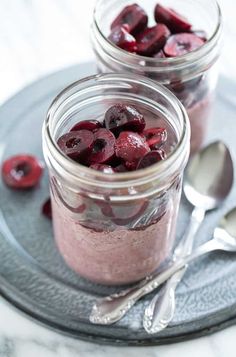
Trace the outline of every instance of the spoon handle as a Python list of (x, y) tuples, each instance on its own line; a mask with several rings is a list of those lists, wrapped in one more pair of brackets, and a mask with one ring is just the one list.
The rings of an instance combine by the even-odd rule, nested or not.
[[(186, 272), (187, 266), (178, 271), (174, 274), (172, 276), (156, 295), (153, 298), (150, 303), (145, 310), (143, 321), (143, 326), (146, 331), (150, 334), (156, 333), (162, 330), (167, 327), (170, 322), (173, 318), (175, 310), (175, 292), (176, 288)], [(187, 255), (191, 254), (194, 240), (194, 238), (205, 216), (205, 210), (197, 207), (195, 207), (192, 213), (190, 221), (187, 229), (182, 239), (175, 249), (173, 257), (174, 261), (183, 257)]]
[(93, 323), (100, 324), (109, 325), (120, 320), (131, 308), (140, 298), (148, 294), (154, 290), (162, 284), (167, 280), (175, 273), (193, 260), (202, 255), (214, 250), (222, 249), (223, 246), (212, 240), (206, 243), (198, 248), (195, 252), (188, 256), (182, 258), (176, 262), (172, 264), (169, 268), (158, 275), (151, 278), (132, 288), (124, 290), (118, 293), (102, 299), (97, 302), (93, 307), (90, 317), (90, 321)]

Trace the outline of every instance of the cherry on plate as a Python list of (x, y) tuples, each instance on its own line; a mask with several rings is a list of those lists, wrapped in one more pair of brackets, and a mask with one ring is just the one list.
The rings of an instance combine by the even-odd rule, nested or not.
[(165, 55), (169, 57), (176, 57), (184, 55), (197, 49), (203, 45), (204, 41), (193, 33), (181, 33), (174, 35), (170, 36), (164, 48)]
[(93, 145), (94, 141), (94, 135), (91, 131), (87, 130), (80, 130), (78, 131), (73, 131), (63, 135), (60, 137), (57, 143), (59, 147), (66, 155), (72, 159), (77, 160), (81, 162), (89, 155), (92, 150)]
[(105, 124), (106, 128), (114, 132), (119, 134), (120, 131), (124, 129), (127, 130), (131, 130), (137, 132), (142, 132), (144, 129), (146, 124), (145, 121), (144, 116), (134, 107), (130, 105), (117, 104), (112, 106), (112, 107), (108, 109), (105, 115)]
[(22, 154), (24, 155), (19, 155), (13, 156), (8, 159), (3, 163), (2, 168), (2, 178), (6, 185), (12, 188), (19, 189), (26, 189), (31, 188), (37, 185), (42, 177), (43, 172), (44, 164), (35, 157), (31, 155)]
[(179, 14), (174, 10), (163, 6), (159, 4), (157, 4), (155, 8), (155, 19), (157, 23), (162, 23), (166, 25), (170, 30), (173, 33), (186, 32), (190, 31), (192, 26), (191, 25), (187, 20), (186, 18)]
[(116, 142), (115, 146), (116, 156), (124, 160), (125, 162), (134, 163), (147, 154), (150, 150), (149, 146), (148, 145), (145, 141), (139, 134), (133, 132), (127, 131), (123, 131), (119, 136)]
[(101, 172), (110, 174), (115, 173), (115, 170), (111, 167), (113, 166), (102, 164), (93, 164), (89, 167), (91, 168), (98, 171), (102, 171)]
[(74, 131), (85, 130), (93, 131), (97, 129), (102, 127), (102, 125), (99, 121), (95, 120), (85, 120), (80, 122), (79, 122), (74, 125), (71, 129), (70, 132)]
[(146, 13), (140, 6), (136, 4), (132, 4), (125, 7), (115, 19), (112, 23), (111, 25), (111, 29), (113, 29), (118, 26), (120, 27), (125, 24), (129, 24), (129, 30), (131, 34), (135, 35), (140, 32), (147, 26), (148, 18)]
[(164, 128), (148, 128), (150, 129), (146, 129), (143, 133), (146, 138), (147, 143), (152, 150), (159, 149), (167, 140), (167, 130)]
[(114, 158), (115, 152), (115, 141), (116, 141), (115, 137), (112, 132), (106, 129), (102, 128), (97, 130), (94, 134), (94, 141), (91, 154), (89, 158), (90, 164), (103, 164), (108, 162)]
[(150, 28), (146, 28), (137, 38), (137, 53), (140, 55), (147, 56), (151, 56), (161, 50), (164, 46), (167, 40), (170, 35), (170, 32), (168, 28), (163, 24), (158, 24), (155, 26)]
[(44, 203), (42, 207), (42, 214), (46, 217), (51, 220), (52, 218), (52, 214), (51, 201), (49, 197)]
[(112, 29), (111, 33), (108, 38), (110, 41), (119, 47), (129, 52), (134, 53), (137, 51), (137, 43), (135, 38), (129, 33), (127, 29), (129, 29), (128, 25), (124, 25), (121, 27), (118, 26)]
[(157, 151), (152, 151), (148, 153), (143, 157), (142, 157), (138, 163), (136, 168), (137, 170), (146, 168), (156, 163), (165, 159), (163, 151), (159, 150)]

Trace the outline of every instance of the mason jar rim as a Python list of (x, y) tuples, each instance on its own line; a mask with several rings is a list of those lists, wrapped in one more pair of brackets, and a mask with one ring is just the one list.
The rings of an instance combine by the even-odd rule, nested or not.
[[(139, 66), (143, 61), (147, 61), (149, 65), (145, 64), (145, 71), (149, 70), (155, 72), (162, 71), (167, 72), (174, 69), (172, 67), (181, 68), (190, 63), (197, 62), (203, 58), (203, 56), (207, 55), (220, 39), (222, 30), (222, 14), (220, 6), (217, 0), (207, 0), (208, 2), (211, 1), (215, 6), (217, 11), (218, 19), (215, 29), (213, 33), (209, 39), (200, 47), (195, 50), (185, 54), (177, 57), (165, 58), (155, 58), (143, 56), (136, 54), (128, 52), (118, 47), (114, 44), (105, 36), (101, 30), (97, 20), (97, 12), (99, 5), (105, 1), (103, 0), (97, 0), (95, 6), (93, 14), (94, 23), (98, 34), (102, 42), (106, 43), (108, 51), (105, 53), (110, 57), (116, 62), (121, 62), (126, 61), (129, 67), (135, 67), (138, 65), (131, 60), (137, 60)], [(122, 54), (122, 61), (120, 61), (116, 55), (111, 57), (111, 50), (116, 54)]]
[[(178, 159), (182, 156), (182, 164), (185, 165), (189, 156), (190, 140), (190, 126), (187, 112), (179, 100), (165, 87), (152, 80), (140, 75), (123, 73), (107, 73), (105, 74), (99, 74), (90, 76), (77, 81), (68, 86), (59, 93), (52, 102), (48, 110), (46, 118), (43, 125), (43, 148), (46, 161), (52, 166), (63, 167), (66, 171), (68, 178), (79, 180), (94, 186), (105, 187), (109, 184), (111, 188), (122, 187), (127, 187), (127, 183), (131, 185), (144, 184), (155, 178), (176, 165)], [(109, 174), (94, 170), (80, 164), (67, 157), (59, 148), (53, 137), (51, 130), (51, 122), (56, 110), (70, 97), (69, 94), (73, 89), (91, 81), (99, 82), (107, 80), (128, 80), (145, 86), (155, 90), (166, 98), (180, 117), (183, 124), (182, 132), (178, 142), (173, 150), (166, 159), (150, 166), (148, 168), (122, 173)], [(50, 159), (47, 153), (48, 149), (50, 154)]]

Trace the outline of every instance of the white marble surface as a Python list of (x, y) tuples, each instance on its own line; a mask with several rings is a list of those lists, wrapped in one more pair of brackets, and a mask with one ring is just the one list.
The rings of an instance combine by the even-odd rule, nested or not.
[[(48, 73), (72, 64), (92, 59), (92, 53), (89, 41), (89, 25), (95, 0), (0, 0), (0, 103), (29, 83)], [(0, 357), (52, 357), (57, 356), (66, 357), (89, 356), (100, 357), (104, 356), (151, 357), (174, 357), (178, 356), (185, 357), (236, 357), (235, 345), (236, 326), (208, 337), (168, 346), (137, 348), (121, 348), (105, 346), (100, 346), (64, 337), (41, 326), (23, 316), (0, 298)], [(236, 78), (235, 64), (235, 44), (233, 48), (236, 30), (234, 14), (236, 9), (235, 0), (221, 0), (226, 19), (225, 28), (226, 36), (224, 42), (224, 49), (221, 70), (227, 75)]]

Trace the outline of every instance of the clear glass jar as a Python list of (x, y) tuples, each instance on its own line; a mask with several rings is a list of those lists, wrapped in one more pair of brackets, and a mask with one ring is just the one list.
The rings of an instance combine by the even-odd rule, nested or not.
[[(188, 19), (195, 29), (205, 31), (208, 39), (203, 46), (196, 50), (183, 56), (172, 58), (150, 58), (130, 53), (119, 48), (107, 39), (110, 32), (110, 26), (112, 21), (124, 7), (134, 2), (127, 0), (98, 0), (95, 8), (91, 34), (92, 42), (99, 72), (124, 72), (141, 74), (159, 82), (169, 88), (178, 98), (186, 108), (190, 120), (191, 128), (191, 153), (198, 151), (202, 145), (206, 136), (214, 97), (214, 93), (217, 81), (218, 73), (217, 61), (219, 54), (222, 21), (220, 8), (215, 0), (162, 0), (161, 4), (172, 8)], [(149, 14), (149, 27), (155, 24), (153, 13), (157, 0), (140, 0), (136, 2)]]
[[(173, 94), (164, 87), (144, 77), (130, 74), (105, 74), (86, 78), (73, 84), (60, 93), (52, 103), (43, 127), (43, 149), (46, 162), (49, 169), (54, 232), (55, 240), (61, 254), (69, 266), (82, 276), (96, 282), (113, 285), (128, 283), (140, 280), (160, 266), (169, 257), (175, 238), (175, 229), (181, 192), (183, 170), (189, 157), (190, 127), (185, 109)], [(56, 143), (59, 137), (70, 130), (75, 123), (86, 118), (103, 120), (105, 111), (117, 101), (136, 106), (147, 117), (151, 117), (152, 121), (160, 122), (171, 130), (175, 142), (167, 159), (145, 169), (125, 173), (105, 174), (83, 166), (71, 160), (60, 151)]]

